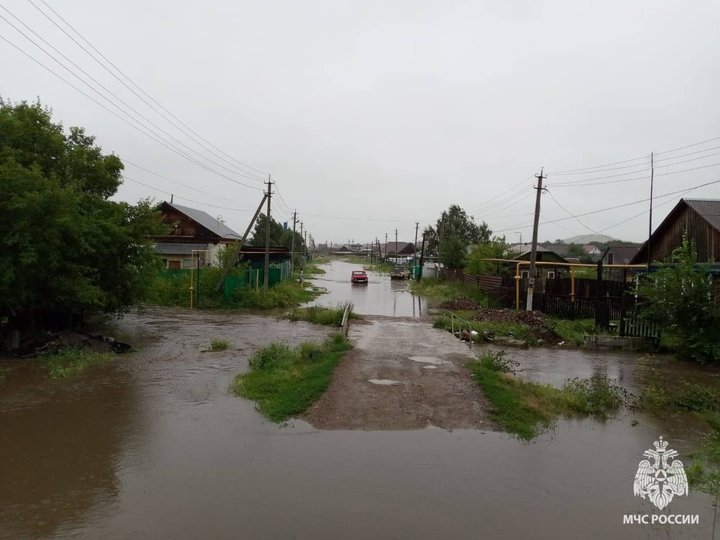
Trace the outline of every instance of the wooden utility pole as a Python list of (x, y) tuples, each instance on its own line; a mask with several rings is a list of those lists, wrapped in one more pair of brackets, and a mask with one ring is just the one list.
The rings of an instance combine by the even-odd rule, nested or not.
[(388, 243), (387, 241), (388, 233), (385, 233), (385, 259), (387, 259), (388, 255)]
[(422, 271), (424, 260), (425, 238), (425, 233), (423, 233), (421, 250), (420, 259), (420, 267), (417, 278), (419, 282), (420, 281), (422, 277)]
[(649, 221), (649, 226), (647, 246), (647, 270), (649, 275), (651, 260), (651, 246), (652, 224), (653, 198), (654, 170), (654, 154), (655, 153), (651, 152), (651, 168), (650, 191), (650, 198)]
[(417, 240), (419, 224), (420, 223), (416, 222), (416, 226), (414, 242), (413, 247), (413, 272), (415, 272), (416, 263), (417, 245)]
[(441, 260), (442, 254), (442, 245), (444, 233), (445, 225), (445, 212), (443, 211), (441, 218), (441, 229), (438, 233), (438, 276), (436, 277), (440, 277), (440, 273), (442, 264)]
[(291, 276), (294, 271), (294, 267), (295, 245), (296, 226), (297, 218), (297, 214), (296, 209), (293, 213), (293, 227), (291, 243)]
[(535, 282), (535, 278), (537, 251), (537, 242), (539, 222), (541, 194), (543, 189), (542, 182), (545, 177), (543, 174), (543, 168), (541, 168), (541, 172), (539, 175), (535, 175), (538, 180), (538, 185), (534, 188), (537, 190), (536, 197), (533, 231), (531, 252), (529, 270), (528, 284), (526, 304), (526, 311), (532, 311), (534, 286)]
[(395, 246), (394, 244), (395, 250), (395, 264), (397, 264), (398, 245), (398, 231), (399, 230), (395, 229)]
[(266, 216), (267, 220), (266, 229), (265, 247), (264, 268), (264, 289), (267, 290), (269, 286), (269, 274), (270, 252), (270, 241), (271, 219), (271, 207), (272, 181), (270, 175), (268, 175), (268, 182), (266, 182), (268, 188), (266, 193), (267, 199), (267, 209)]

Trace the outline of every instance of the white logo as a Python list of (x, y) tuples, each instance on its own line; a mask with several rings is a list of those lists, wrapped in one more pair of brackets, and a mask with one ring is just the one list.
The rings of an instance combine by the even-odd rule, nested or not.
[(672, 449), (667, 450), (668, 443), (660, 436), (658, 441), (654, 442), (655, 449), (648, 449), (642, 454), (646, 457), (653, 459), (652, 463), (647, 459), (640, 461), (635, 477), (633, 489), (635, 496), (647, 497), (660, 510), (666, 507), (672, 500), (675, 495), (688, 495), (688, 483), (682, 462), (674, 458), (678, 455), (678, 452)]

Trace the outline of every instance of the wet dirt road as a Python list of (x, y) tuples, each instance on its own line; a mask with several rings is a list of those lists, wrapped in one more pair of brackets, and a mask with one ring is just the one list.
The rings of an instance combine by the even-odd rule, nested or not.
[(304, 418), (313, 426), (324, 429), (409, 429), (433, 426), (447, 429), (458, 428), (489, 428), (489, 408), (471, 374), (463, 365), (473, 358), (471, 349), (449, 333), (432, 327), (431, 323), (408, 320), (399, 321), (389, 318), (366, 318), (363, 322), (352, 325), (349, 336), (355, 347), (335, 372), (329, 389)]
[[(283, 427), (266, 422), (249, 402), (230, 394), (228, 388), (235, 374), (246, 369), (248, 355), (269, 341), (297, 342), (325, 337), (329, 329), (267, 317), (179, 310), (150, 310), (142, 316), (130, 315), (115, 324), (117, 337), (133, 344), (138, 350), (72, 379), (51, 381), (31, 363), (14, 369), (0, 384), (0, 538), (200, 538), (304, 539), (433, 538), (711, 538), (713, 513), (712, 498), (695, 491), (670, 503), (673, 514), (699, 514), (700, 525), (668, 526), (622, 525), (623, 514), (654, 512), (649, 502), (632, 496), (632, 482), (643, 451), (662, 433), (684, 459), (697, 442), (698, 432), (682, 417), (661, 419), (628, 413), (607, 422), (566, 420), (528, 444), (504, 434), (481, 429), (347, 430), (322, 431), (299, 419)], [(575, 351), (568, 357), (583, 370), (596, 366), (634, 378), (632, 357), (608, 354), (601, 356)], [(559, 364), (554, 350), (539, 350), (522, 362), (533, 377), (552, 377)], [(201, 353), (214, 336), (231, 340), (233, 349), (219, 353)], [(375, 339), (358, 326), (358, 340)]]

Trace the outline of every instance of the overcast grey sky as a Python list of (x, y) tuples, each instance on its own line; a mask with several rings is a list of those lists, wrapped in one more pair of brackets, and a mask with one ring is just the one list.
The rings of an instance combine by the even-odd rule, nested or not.
[[(50, 6), (155, 100), (218, 149), (276, 179), (280, 197), (273, 198), (277, 220), (287, 221), (293, 208), (317, 242), (388, 239), (413, 240), (415, 222), (433, 224), (442, 210), (455, 202), (512, 242), (531, 238), (534, 175), (544, 166), (551, 195), (543, 196), (541, 224), (540, 238), (545, 241), (594, 231), (637, 242), (647, 237), (647, 202), (572, 219), (567, 213), (585, 214), (649, 197), (649, 153), (656, 152), (655, 196), (720, 180), (720, 140), (666, 152), (720, 136), (720, 40), (720, 3), (716, 1), (421, 1), (191, 1), (119, 2), (6, 0), (0, 14), (69, 66), (80, 78), (90, 80), (20, 24), (19, 19), (129, 105), (181, 142), (169, 141), (182, 152), (208, 156), (207, 166), (252, 187), (243, 186), (194, 164), (147, 137), (49, 73), (5, 41), (0, 40), (0, 95), (12, 101), (41, 99), (65, 126), (82, 125), (107, 152), (116, 152), (126, 163), (126, 180), (117, 197), (134, 203), (145, 196), (164, 201), (174, 192), (176, 202), (205, 210), (242, 233), (262, 195), (262, 180), (238, 175), (236, 163), (203, 141), (202, 146), (153, 111), (52, 24), (50, 18), (62, 25)], [(112, 108), (0, 18), (0, 34), (108, 107)], [(655, 224), (664, 217), (683, 193), (656, 199)], [(685, 194), (693, 198), (720, 198), (720, 182)], [(592, 167), (597, 169), (571, 174), (552, 173)]]

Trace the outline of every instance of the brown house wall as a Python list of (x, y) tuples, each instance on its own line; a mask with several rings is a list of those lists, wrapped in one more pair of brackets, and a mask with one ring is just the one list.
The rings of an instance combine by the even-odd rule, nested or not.
[(664, 229), (660, 235), (656, 235), (652, 240), (650, 249), (652, 261), (665, 261), (669, 260), (674, 250), (682, 244), (683, 234), (687, 231), (688, 237), (695, 241), (698, 254), (698, 260), (702, 262), (717, 261), (720, 256), (720, 233), (692, 209), (686, 206), (678, 214)]

